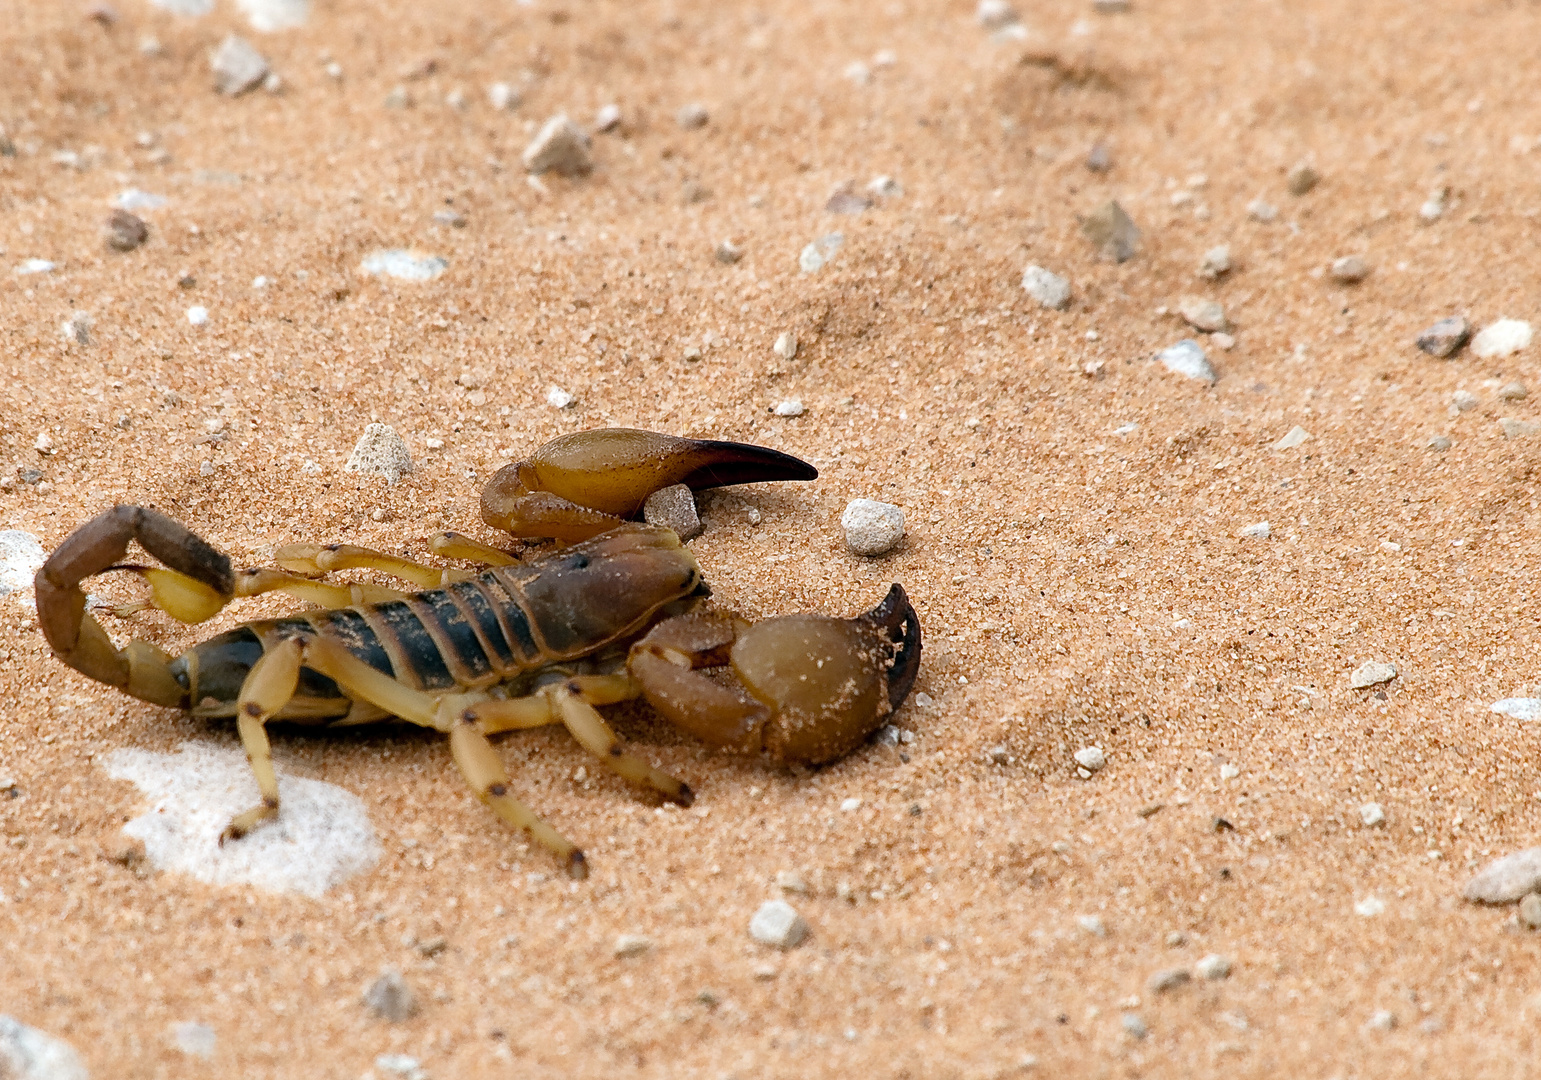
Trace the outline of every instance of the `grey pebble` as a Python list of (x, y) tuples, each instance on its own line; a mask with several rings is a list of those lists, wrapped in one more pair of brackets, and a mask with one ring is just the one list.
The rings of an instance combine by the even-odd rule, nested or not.
[(1103, 257), (1119, 263), (1126, 261), (1136, 253), (1140, 237), (1140, 231), (1131, 218), (1115, 200), (1111, 200), (1090, 213), (1081, 223), (1081, 231)]
[(1067, 279), (1035, 264), (1027, 267), (1022, 275), (1021, 284), (1024, 291), (1042, 307), (1055, 310), (1063, 310), (1069, 302), (1071, 294), (1071, 287)]
[(1233, 262), (1229, 246), (1224, 244), (1210, 249), (1206, 252), (1201, 262), (1198, 272), (1199, 276), (1207, 280), (1216, 280), (1233, 270)]
[(70, 316), (60, 327), (61, 334), (66, 340), (83, 346), (91, 344), (91, 331), (93, 324), (92, 316), (88, 312), (81, 310), (73, 311)]
[(762, 904), (751, 919), (749, 925), (749, 933), (756, 942), (782, 949), (790, 949), (801, 943), (807, 935), (809, 928), (805, 920), (790, 904), (778, 899), (768, 901)]
[(1501, 418), (1499, 423), (1506, 439), (1528, 438), (1541, 433), (1541, 423), (1511, 418)]
[(1212, 385), (1218, 381), (1218, 374), (1208, 359), (1204, 350), (1198, 342), (1191, 339), (1184, 339), (1157, 353), (1155, 358), (1160, 361), (1167, 370), (1187, 377), (1204, 381)]
[(1498, 399), (1506, 401), (1516, 401), (1525, 399), (1527, 395), (1527, 389), (1522, 382), (1514, 381), (1503, 385), (1497, 392)]
[(429, 1080), (429, 1075), (416, 1058), (401, 1053), (388, 1053), (377, 1056), (374, 1062), (375, 1068), (392, 1075), (398, 1076), (406, 1080)]
[(1200, 297), (1187, 296), (1181, 299), (1178, 306), (1179, 313), (1191, 326), (1203, 332), (1214, 333), (1227, 331), (1231, 325), (1220, 302)]
[(1271, 204), (1259, 198), (1250, 202), (1246, 208), (1249, 218), (1260, 223), (1269, 223), (1277, 219), (1277, 209)]
[(652, 949), (654, 944), (651, 938), (640, 934), (622, 934), (616, 938), (612, 951), (613, 955), (617, 958), (633, 958), (644, 954)]
[(1519, 918), (1522, 924), (1532, 930), (1541, 929), (1541, 894), (1531, 892), (1522, 897), (1519, 906)]
[(1158, 970), (1147, 979), (1146, 988), (1151, 994), (1159, 994), (1169, 992), (1179, 988), (1189, 983), (1192, 977), (1190, 971), (1185, 968), (1178, 967)]
[(701, 523), (692, 490), (685, 484), (677, 484), (658, 490), (648, 497), (643, 508), (644, 520), (649, 524), (673, 530), (683, 540), (689, 540), (701, 534), (703, 527)]
[(1371, 660), (1362, 664), (1351, 673), (1349, 685), (1350, 689), (1366, 689), (1388, 682), (1397, 677), (1398, 671), (1394, 664), (1377, 660)]
[(74, 1048), (69, 1044), (42, 1031), (24, 1024), (8, 1015), (0, 1014), (0, 1076), (10, 1080), (87, 1080), (88, 1074)]
[(414, 466), (406, 443), (390, 426), (378, 423), (370, 423), (356, 444), (344, 467), (345, 471), (385, 476), (389, 483), (394, 484), (404, 475), (413, 471)]
[(975, 14), (976, 22), (985, 29), (993, 31), (1002, 29), (1018, 22), (1018, 13), (1008, 0), (979, 0)]
[(1463, 890), (1463, 897), (1469, 901), (1493, 904), (1511, 903), (1530, 893), (1541, 891), (1541, 847), (1528, 849), (1494, 860), (1470, 880)]
[(689, 103), (679, 108), (676, 113), (675, 118), (677, 125), (684, 130), (694, 130), (702, 128), (709, 122), (710, 114), (706, 107), (700, 103)]
[(551, 171), (563, 176), (575, 177), (587, 174), (593, 167), (590, 137), (564, 114), (558, 114), (547, 120), (523, 152), (521, 160), (528, 173), (540, 175)]
[(1389, 1010), (1377, 1010), (1365, 1024), (1365, 1030), (1370, 1031), (1390, 1031), (1396, 1028), (1398, 1023), (1396, 1015)]
[(212, 56), (210, 62), (217, 90), (225, 95), (236, 96), (251, 90), (261, 84), (269, 73), (268, 61), (239, 35), (229, 34)]
[(1361, 257), (1357, 255), (1349, 255), (1335, 259), (1330, 265), (1328, 273), (1332, 280), (1341, 284), (1355, 284), (1365, 279), (1371, 271), (1367, 262)]
[(902, 509), (894, 505), (870, 499), (858, 498), (850, 501), (842, 514), (841, 523), (848, 548), (855, 554), (871, 557), (882, 555), (892, 550), (902, 540), (905, 530), (905, 521)]
[(1430, 355), (1441, 358), (1447, 358), (1455, 354), (1468, 343), (1472, 335), (1472, 327), (1468, 320), (1460, 316), (1453, 316), (1437, 321), (1420, 334), (1416, 340), (1417, 348)]
[(825, 212), (844, 215), (859, 215), (872, 207), (872, 200), (866, 196), (855, 192), (848, 186), (843, 186), (832, 192), (825, 205)]
[(132, 251), (146, 242), (149, 235), (148, 225), (144, 220), (123, 209), (115, 209), (110, 215), (106, 223), (106, 242), (111, 249), (122, 252)]
[(1476, 396), (1468, 391), (1458, 390), (1452, 394), (1452, 403), (1457, 412), (1462, 413), (1467, 412), (1477, 407), (1479, 400)]
[(1449, 437), (1442, 435), (1436, 435), (1431, 437), (1426, 445), (1429, 450), (1436, 452), (1444, 452), (1449, 450), (1453, 446), (1453, 442)]
[(743, 248), (729, 240), (722, 240), (714, 250), (714, 257), (719, 264), (732, 265), (737, 263), (743, 258), (744, 252)]
[(207, 1059), (212, 1057), (217, 1045), (217, 1037), (213, 1028), (203, 1023), (187, 1021), (174, 1024), (169, 1032), (170, 1040), (173, 1046), (184, 1054)]
[(1382, 807), (1379, 803), (1371, 802), (1363, 805), (1359, 808), (1359, 814), (1363, 825), (1368, 828), (1385, 826), (1386, 817)]
[(386, 968), (364, 993), (363, 1001), (367, 1008), (377, 1016), (393, 1023), (405, 1021), (417, 1013), (419, 1007), (416, 996), (399, 971), (393, 968)]
[(1229, 958), (1222, 955), (1212, 953), (1205, 956), (1197, 962), (1194, 969), (1197, 975), (1203, 979), (1215, 981), (1228, 978), (1232, 971), (1232, 962)]
[(1299, 162), (1288, 171), (1286, 179), (1287, 188), (1291, 194), (1297, 197), (1303, 196), (1315, 188), (1319, 183), (1322, 177), (1316, 168), (1308, 162)]
[(1093, 145), (1085, 160), (1085, 167), (1090, 171), (1096, 173), (1106, 173), (1111, 169), (1113, 164), (1111, 150), (1105, 142), (1099, 141)]
[(1132, 1037), (1139, 1040), (1145, 1039), (1149, 1033), (1148, 1027), (1144, 1021), (1137, 1013), (1126, 1012), (1121, 1015), (1120, 1023), (1123, 1030)]

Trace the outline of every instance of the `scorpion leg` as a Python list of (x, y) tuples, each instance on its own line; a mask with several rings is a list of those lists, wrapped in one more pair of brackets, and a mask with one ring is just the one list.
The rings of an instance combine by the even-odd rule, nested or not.
[(279, 791), (265, 724), (288, 703), (295, 693), (302, 664), (303, 644), (299, 638), (288, 638), (264, 652), (248, 673), (239, 694), (237, 712), (239, 734), (261, 794), (261, 803), (232, 819), (219, 838), (220, 844), (243, 837), (263, 822), (277, 816), (279, 809)]
[(816, 468), (790, 455), (764, 447), (712, 440), (695, 440), (630, 429), (600, 429), (563, 436), (539, 448), (529, 460), (504, 467), (488, 482), (480, 498), (483, 521), (520, 537), (548, 537), (568, 541), (584, 540), (639, 514), (649, 494), (681, 482), (696, 490), (726, 485), (778, 480), (812, 480), (818, 476)]
[(294, 544), (281, 547), (275, 553), (275, 561), (285, 569), (306, 576), (317, 576), (331, 571), (360, 568), (377, 570), (408, 581), (419, 589), (436, 589), (467, 576), (461, 571), (433, 567), (399, 556), (359, 546), (344, 544)]
[(441, 532), (429, 538), (430, 549), (440, 557), (467, 560), (487, 566), (501, 566), (516, 565), (519, 560), (500, 550), (481, 543), (456, 532)]
[(154, 704), (185, 706), (185, 692), (168, 669), (170, 657), (154, 645), (136, 640), (119, 651), (94, 617), (85, 611), (85, 594), (79, 585), (89, 577), (115, 567), (127, 552), (130, 541), (135, 541), (171, 569), (147, 572), (158, 605), (183, 621), (200, 621), (216, 613), (232, 595), (232, 573), (228, 558), (175, 520), (155, 510), (121, 503), (75, 530), (53, 553), (35, 575), (35, 593), (40, 627), (58, 658), (87, 676)]

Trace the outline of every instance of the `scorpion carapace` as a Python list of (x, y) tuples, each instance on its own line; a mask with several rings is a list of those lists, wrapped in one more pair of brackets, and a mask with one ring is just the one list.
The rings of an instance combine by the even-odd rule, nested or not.
[[(621, 432), (640, 450), (616, 457), (617, 433), (605, 431), (565, 437), (561, 453), (534, 457), (564, 462), (560, 485), (567, 508), (609, 515), (612, 527), (525, 563), (457, 534), (440, 534), (430, 544), (437, 553), (485, 563), (480, 571), (441, 569), (350, 545), (289, 544), (274, 555), (281, 568), (232, 569), (229, 559), (182, 525), (156, 510), (122, 504), (79, 527), (57, 549), (35, 576), (39, 624), (57, 656), (83, 674), (147, 701), (211, 717), (234, 717), (262, 796), (258, 805), (234, 818), (219, 839), (234, 840), (279, 813), (279, 792), (265, 725), (270, 720), (326, 725), (354, 724), (394, 717), (447, 733), (454, 759), (477, 796), (503, 818), (558, 855), (576, 878), (587, 875), (582, 851), (511, 796), (509, 780), (488, 735), (560, 722), (613, 773), (686, 806), (694, 797), (688, 785), (627, 752), (595, 707), (642, 697), (673, 722), (709, 743), (791, 762), (826, 763), (858, 746), (907, 695), (917, 675), (921, 644), (915, 611), (897, 583), (877, 609), (851, 619), (796, 614), (751, 624), (730, 615), (692, 611), (710, 592), (693, 557), (672, 531), (615, 517), (645, 500), (644, 488), (687, 480), (700, 486), (759, 478), (794, 461), (810, 477), (812, 468), (763, 448), (679, 440), (659, 466), (657, 448), (671, 445), (670, 437)], [(234, 598), (279, 591), (317, 605), (291, 617), (248, 622), (175, 656), (137, 639), (118, 649), (86, 606), (83, 581), (113, 568), (135, 571), (149, 584), (150, 599), (118, 609), (121, 615), (152, 605), (185, 622), (204, 622)], [(352, 567), (380, 569), (413, 582), (417, 592), (316, 580), (328, 571)], [(584, 457), (594, 463), (598, 507), (577, 505)], [(121, 564), (132, 540), (165, 565), (156, 568)], [(709, 680), (695, 669), (727, 665), (727, 680)], [(629, 469), (630, 485), (614, 485), (614, 472)]]

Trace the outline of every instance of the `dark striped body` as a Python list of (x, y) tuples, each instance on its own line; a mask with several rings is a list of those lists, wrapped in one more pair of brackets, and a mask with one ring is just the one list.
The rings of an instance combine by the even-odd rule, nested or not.
[[(302, 613), (288, 618), (251, 622), (194, 647), (173, 663), (173, 673), (187, 686), (191, 711), (201, 716), (232, 716), (245, 673), (268, 646), (299, 633), (321, 635), (341, 644), (363, 661), (412, 688), (433, 693), (480, 689), (518, 681), (547, 666), (572, 663), (632, 640), (662, 618), (688, 610), (706, 591), (696, 562), (671, 531), (630, 524), (536, 561), (486, 570), (476, 578), (386, 602)], [(314, 723), (359, 723), (383, 718), (379, 711), (352, 703), (330, 679), (303, 668), (297, 694), (279, 718)]]

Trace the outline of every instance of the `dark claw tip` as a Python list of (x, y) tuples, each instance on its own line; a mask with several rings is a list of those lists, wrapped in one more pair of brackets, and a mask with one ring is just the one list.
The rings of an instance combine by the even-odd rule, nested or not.
[(567, 869), (569, 877), (574, 880), (586, 880), (590, 874), (587, 861), (581, 850), (574, 850), (569, 857)]
[(917, 615), (902, 586), (895, 582), (884, 600), (863, 618), (885, 631), (888, 638), (895, 646), (893, 661), (887, 675), (890, 704), (896, 709), (907, 697), (918, 675), (922, 648), (920, 627)]
[(674, 800), (682, 807), (690, 807), (693, 803), (695, 799), (695, 794), (688, 784), (681, 783), (678, 793)]

